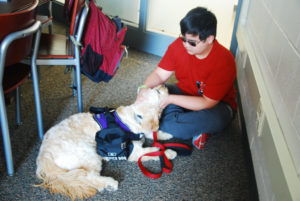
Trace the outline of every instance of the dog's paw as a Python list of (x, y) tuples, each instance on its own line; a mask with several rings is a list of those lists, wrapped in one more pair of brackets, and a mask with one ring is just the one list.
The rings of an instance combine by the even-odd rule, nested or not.
[(118, 188), (118, 181), (115, 180), (113, 181), (109, 184), (108, 185), (106, 189), (106, 190), (111, 191), (116, 191)]
[(167, 158), (172, 160), (173, 159), (177, 156), (177, 152), (173, 150), (169, 149), (167, 149), (166, 151), (165, 149), (165, 154), (167, 157)]
[(157, 136), (158, 140), (168, 140), (174, 137), (170, 134), (165, 132), (164, 132), (160, 130), (157, 132)]
[(117, 181), (110, 177), (102, 177), (102, 180), (100, 184), (100, 185), (102, 187), (98, 188), (99, 193), (100, 191), (101, 193), (104, 189), (108, 191), (116, 191), (118, 188), (118, 181)]

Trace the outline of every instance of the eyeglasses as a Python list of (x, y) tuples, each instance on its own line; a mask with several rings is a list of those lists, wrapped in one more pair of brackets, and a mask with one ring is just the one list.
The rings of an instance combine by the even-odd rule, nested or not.
[(188, 40), (183, 36), (181, 35), (178, 37), (184, 42), (188, 42), (188, 44), (194, 47), (198, 45), (201, 41), (200, 39), (200, 41)]

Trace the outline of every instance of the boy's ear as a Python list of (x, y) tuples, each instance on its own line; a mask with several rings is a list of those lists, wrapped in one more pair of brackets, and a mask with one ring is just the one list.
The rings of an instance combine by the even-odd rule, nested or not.
[(215, 37), (212, 35), (211, 35), (207, 37), (208, 43), (211, 44), (214, 42)]

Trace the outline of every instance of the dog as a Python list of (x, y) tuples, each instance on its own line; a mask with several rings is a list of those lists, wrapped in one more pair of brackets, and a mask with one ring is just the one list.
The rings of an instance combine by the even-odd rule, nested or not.
[[(93, 117), (92, 113), (79, 113), (73, 115), (54, 126), (47, 131), (43, 139), (36, 162), (37, 167), (36, 174), (38, 178), (42, 180), (42, 184), (36, 185), (49, 188), (50, 192), (63, 194), (68, 196), (73, 200), (78, 198), (84, 199), (95, 195), (97, 191), (101, 192), (105, 189), (111, 191), (118, 190), (118, 182), (112, 178), (100, 175), (102, 164), (102, 157), (96, 151), (96, 145), (95, 136), (96, 132), (100, 130), (100, 127)], [(148, 89), (142, 102), (133, 104), (128, 106), (121, 106), (116, 109), (116, 112), (120, 118), (130, 129), (134, 133), (144, 133), (146, 138), (152, 138), (152, 132), (158, 130), (159, 126), (159, 121), (161, 110), (159, 106), (161, 101), (168, 96), (168, 91), (166, 87), (161, 85), (153, 89)], [(132, 141), (133, 145), (133, 149), (127, 161), (137, 161), (139, 157), (147, 153), (157, 151), (157, 147), (143, 147), (144, 140)], [(174, 159), (178, 153), (169, 149), (164, 152), (169, 159)], [(167, 139), (172, 138), (170, 134), (159, 132), (158, 139)], [(143, 160), (159, 160), (159, 157), (143, 157)]]

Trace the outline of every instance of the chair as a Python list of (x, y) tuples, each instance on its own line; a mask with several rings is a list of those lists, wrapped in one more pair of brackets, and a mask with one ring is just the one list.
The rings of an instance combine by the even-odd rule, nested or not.
[(53, 23), (52, 6), (53, 0), (40, 0), (39, 2), (39, 6), (40, 6), (44, 4), (48, 3), (48, 15), (36, 15), (36, 20), (40, 21), (42, 24), (42, 29), (45, 29), (43, 28), (48, 27), (50, 35), (51, 34), (53, 33)]
[[(42, 119), (40, 105), (40, 101), (38, 85), (38, 81), (35, 60), (36, 59), (39, 42), (41, 29), (41, 22), (34, 20), (35, 10), (38, 4), (38, 0), (35, 0), (31, 6), (24, 10), (7, 14), (0, 14), (0, 27), (2, 27), (0, 34), (0, 107), (0, 118), (6, 162), (8, 175), (12, 176), (14, 172), (9, 130), (5, 105), (4, 93), (2, 83), (3, 83), (4, 71), (7, 66), (11, 67), (13, 65), (20, 68), (24, 67), (23, 65), (19, 66), (17, 63), (23, 58), (32, 52), (31, 69), (33, 84), (38, 125), (39, 137), (43, 139), (43, 127), (41, 119)], [(17, 86), (22, 82), (16, 82), (14, 87), (9, 87), (10, 89), (19, 87)], [(33, 53), (32, 51), (32, 39), (34, 39)], [(25, 77), (28, 75), (25, 71)], [(34, 33), (36, 37), (32, 37)], [(23, 79), (21, 75), (21, 80)]]
[(64, 35), (58, 34), (54, 34), (42, 33), (41, 37), (39, 50), (36, 62), (37, 65), (50, 65), (75, 66), (74, 76), (75, 78), (75, 87), (77, 94), (77, 98), (78, 112), (82, 112), (82, 105), (81, 82), (80, 59), (80, 44), (85, 24), (89, 9), (89, 0), (73, 0), (73, 4), (72, 9), (69, 35), (68, 37)]

